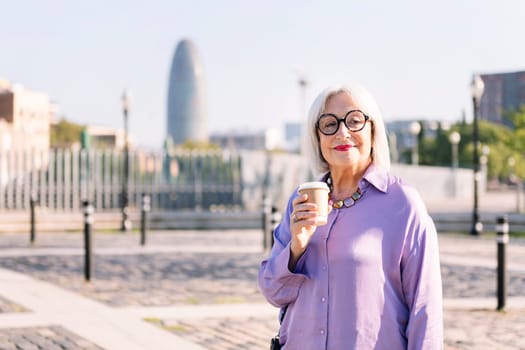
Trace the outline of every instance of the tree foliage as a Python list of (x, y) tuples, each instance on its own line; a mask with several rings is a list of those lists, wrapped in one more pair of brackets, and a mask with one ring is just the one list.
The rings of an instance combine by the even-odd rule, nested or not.
[(85, 127), (84, 125), (77, 124), (67, 121), (64, 117), (56, 124), (51, 126), (50, 131), (50, 144), (52, 148), (69, 148), (74, 144), (80, 142), (81, 134)]
[[(478, 121), (479, 143), (478, 155), (482, 161), (486, 159), (487, 170), (489, 179), (495, 179), (506, 182), (514, 178), (525, 179), (525, 104), (518, 109), (504, 114), (508, 125), (512, 125), (512, 127), (502, 124), (493, 123), (483, 120)], [(461, 122), (454, 125), (448, 130), (438, 129), (434, 138), (430, 138), (422, 134), (420, 138), (419, 155), (421, 164), (446, 166), (452, 164), (452, 146), (449, 140), (449, 135), (455, 130), (462, 136), (458, 147), (458, 159), (460, 167), (473, 167), (473, 124)]]

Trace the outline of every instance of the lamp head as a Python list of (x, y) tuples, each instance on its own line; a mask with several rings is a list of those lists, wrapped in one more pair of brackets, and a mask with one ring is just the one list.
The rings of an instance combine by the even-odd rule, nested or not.
[(480, 76), (476, 74), (475, 74), (472, 79), (471, 84), (471, 92), (472, 96), (476, 101), (480, 100), (483, 94), (484, 90), (484, 83)]
[(409, 126), (410, 133), (415, 136), (416, 136), (419, 134), (421, 130), (421, 126), (419, 122), (415, 121), (413, 121)]
[(461, 140), (461, 136), (457, 131), (453, 131), (449, 136), (449, 139), (450, 143), (455, 145), (459, 144), (460, 140)]

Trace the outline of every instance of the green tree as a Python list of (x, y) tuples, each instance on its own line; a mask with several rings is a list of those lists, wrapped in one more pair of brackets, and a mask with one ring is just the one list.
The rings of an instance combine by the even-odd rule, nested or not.
[(441, 128), (441, 125), (439, 125), (434, 138), (427, 137), (422, 130), (420, 134), (422, 136), (419, 141), (420, 164), (425, 165), (432, 165), (445, 166), (451, 164), (451, 154), (452, 152), (450, 143), (448, 141), (448, 133)]
[(179, 146), (174, 146), (186, 150), (194, 150), (211, 151), (218, 150), (221, 148), (217, 145), (212, 143), (199, 141), (192, 141), (190, 140), (185, 142)]
[(511, 124), (514, 129), (525, 129), (525, 104), (522, 104), (517, 110), (513, 109), (504, 112), (503, 115), (503, 119)]
[[(489, 179), (495, 179), (507, 181), (511, 172), (521, 178), (525, 178), (525, 163), (522, 155), (525, 151), (525, 128), (514, 130), (504, 125), (481, 120), (478, 125), (479, 133), (479, 146), (478, 154), (481, 158), (488, 149), (487, 160), (487, 170)], [(447, 135), (456, 130), (461, 136), (461, 140), (458, 146), (459, 162), (460, 167), (473, 167), (473, 124), (458, 123), (453, 126)], [(448, 144), (447, 149), (451, 147), (447, 136), (447, 140), (436, 142), (436, 146)], [(514, 168), (509, 166), (509, 160), (511, 157), (515, 160), (515, 164)], [(439, 155), (439, 149), (430, 149), (428, 152)], [(438, 165), (437, 161), (441, 158), (436, 158), (436, 162), (432, 165)], [(450, 164), (450, 159), (449, 157), (445, 164)]]
[(50, 146), (53, 148), (69, 148), (74, 144), (80, 142), (81, 133), (85, 126), (83, 125), (73, 123), (68, 121), (63, 117), (58, 123), (51, 126), (50, 131)]

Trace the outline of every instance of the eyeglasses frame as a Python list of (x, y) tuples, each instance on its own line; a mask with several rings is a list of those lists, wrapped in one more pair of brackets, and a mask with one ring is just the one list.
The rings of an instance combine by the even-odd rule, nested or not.
[[(329, 113), (321, 114), (317, 120), (316, 124), (316, 128), (323, 134), (327, 136), (331, 136), (336, 134), (338, 131), (340, 127), (341, 122), (343, 122), (346, 128), (351, 132), (359, 132), (363, 130), (366, 125), (366, 121), (370, 120), (370, 117), (360, 110), (351, 110), (347, 112), (343, 118), (341, 118), (337, 117), (334, 113)], [(364, 116), (365, 120), (361, 128), (356, 130), (351, 130), (348, 126), (346, 122), (347, 117), (354, 112), (359, 112)], [(327, 116), (331, 116), (334, 117), (337, 121), (337, 127), (333, 133), (326, 133), (321, 130), (319, 126), (319, 122), (322, 118)]]

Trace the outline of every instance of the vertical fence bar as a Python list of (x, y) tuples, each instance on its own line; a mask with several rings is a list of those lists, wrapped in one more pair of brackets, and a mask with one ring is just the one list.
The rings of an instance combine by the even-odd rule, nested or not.
[(111, 173), (110, 168), (111, 164), (110, 159), (110, 152), (109, 150), (105, 150), (103, 156), (103, 166), (104, 170), (103, 179), (103, 187), (104, 191), (103, 208), (106, 209), (106, 210), (110, 208), (111, 198), (111, 186), (110, 188), (111, 182), (110, 183), (111, 177)]
[(14, 208), (14, 174), (13, 169), (14, 159), (13, 161), (14, 156), (13, 152), (9, 152), (7, 153), (6, 164), (6, 196), (7, 194), (6, 206), (9, 210)]
[(81, 201), (80, 174), (80, 150), (73, 150), (71, 158), (71, 182), (72, 192), (71, 197), (72, 207), (73, 211), (78, 211), (80, 207)]
[(31, 178), (30, 191), (31, 195), (37, 200), (38, 200), (38, 179), (40, 163), (38, 157), (37, 151), (35, 150), (31, 152), (30, 163), (31, 170), (30, 171), (30, 180)]
[(7, 181), (6, 174), (7, 170), (6, 159), (6, 155), (4, 151), (0, 151), (0, 210), (6, 209), (5, 208), (5, 192)]
[(22, 171), (21, 176), (23, 196), (22, 199), (22, 209), (26, 210), (29, 208), (31, 195), (30, 192), (30, 172), (31, 174), (30, 165), (30, 151), (26, 149), (22, 151), (22, 158), (23, 160), (21, 165), (22, 167)]
[(62, 210), (64, 209), (63, 196), (63, 170), (64, 156), (63, 158), (64, 153), (62, 149), (58, 149), (56, 152), (55, 165), (56, 163), (55, 178), (55, 192), (56, 208)]
[(14, 170), (15, 168), (15, 180), (16, 178), (15, 187), (15, 209), (22, 209), (22, 168), (21, 170), (22, 164), (22, 157), (23, 157), (21, 152), (17, 152), (15, 158), (16, 164)]
[(56, 204), (55, 193), (55, 183), (56, 179), (55, 177), (56, 157), (56, 153), (53, 149), (50, 154), (48, 172), (48, 208), (55, 209), (57, 208)]
[(120, 191), (119, 184), (119, 166), (120, 160), (116, 151), (113, 151), (111, 155), (111, 166), (112, 170), (111, 175), (111, 185), (112, 201), (111, 208), (115, 209), (120, 207), (119, 196)]
[(38, 181), (39, 191), (39, 200), (40, 206), (45, 206), (47, 202), (46, 201), (46, 190), (47, 188), (46, 183), (46, 179), (48, 163), (48, 157), (45, 157), (44, 152), (45, 151), (43, 151), (39, 153), (40, 162), (39, 177)]
[(95, 204), (95, 208), (100, 210), (102, 207), (103, 184), (102, 179), (103, 179), (102, 174), (102, 168), (103, 170), (102, 163), (101, 153), (99, 150), (95, 150), (93, 155), (94, 159), (94, 167), (93, 171), (94, 175), (93, 177), (94, 185), (93, 191), (95, 198), (94, 197)]
[(64, 164), (63, 177), (64, 178), (63, 185), (64, 186), (63, 195), (64, 209), (68, 211), (72, 211), (72, 206), (71, 191), (72, 187), (71, 166), (71, 150), (65, 149), (63, 155), (64, 159), (63, 164)]

